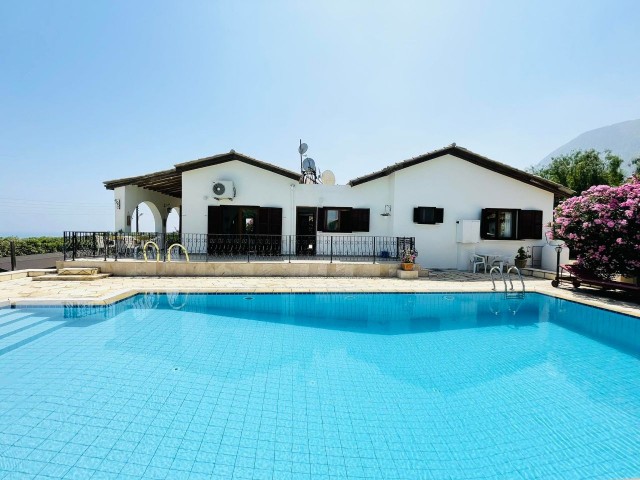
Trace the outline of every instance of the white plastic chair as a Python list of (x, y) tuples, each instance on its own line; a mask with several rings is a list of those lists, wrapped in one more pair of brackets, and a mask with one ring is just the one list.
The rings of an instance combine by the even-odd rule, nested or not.
[(482, 266), (484, 269), (484, 273), (488, 272), (487, 271), (487, 265), (484, 257), (480, 255), (474, 254), (470, 257), (470, 263), (472, 264), (473, 268), (473, 273), (477, 273), (477, 270), (476, 272), (478, 266)]
[(95, 234), (96, 242), (96, 246), (97, 254), (99, 255), (108, 254), (108, 249), (109, 251), (110, 245), (107, 243), (105, 246), (105, 239), (103, 234), (101, 233), (97, 233)]

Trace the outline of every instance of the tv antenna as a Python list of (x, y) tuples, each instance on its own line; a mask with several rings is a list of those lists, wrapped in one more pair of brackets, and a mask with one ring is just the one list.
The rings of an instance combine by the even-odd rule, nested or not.
[(318, 173), (316, 165), (314, 160), (306, 155), (309, 146), (300, 139), (300, 143), (298, 149), (300, 156), (300, 166), (301, 176), (300, 183), (305, 184), (316, 184), (320, 183), (320, 177)]

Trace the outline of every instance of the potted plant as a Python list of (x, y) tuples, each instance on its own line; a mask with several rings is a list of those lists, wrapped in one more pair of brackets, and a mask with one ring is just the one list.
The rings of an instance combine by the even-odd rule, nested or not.
[(416, 256), (417, 258), (418, 252), (414, 249), (406, 249), (402, 251), (401, 257), (401, 261), (402, 269), (409, 271), (413, 270), (415, 262)]
[(515, 257), (515, 266), (519, 269), (526, 267), (527, 259), (531, 257), (532, 256), (528, 254), (528, 252), (525, 248), (521, 246), (517, 251), (517, 253)]

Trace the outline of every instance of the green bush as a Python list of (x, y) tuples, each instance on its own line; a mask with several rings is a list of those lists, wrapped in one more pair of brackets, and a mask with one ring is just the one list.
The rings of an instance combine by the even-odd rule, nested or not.
[(61, 252), (63, 251), (63, 237), (38, 237), (28, 238), (6, 237), (0, 237), (0, 257), (6, 257), (10, 256), (10, 242), (15, 241), (16, 256)]

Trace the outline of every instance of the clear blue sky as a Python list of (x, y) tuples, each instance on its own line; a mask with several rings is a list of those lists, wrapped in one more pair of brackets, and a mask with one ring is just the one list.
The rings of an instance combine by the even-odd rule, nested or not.
[(488, 157), (522, 168), (535, 164), (553, 150), (586, 130), (640, 117), (640, 2), (636, 0), (581, 1), (339, 1), (185, 1), (16, 0), (0, 2), (0, 235), (59, 234), (66, 229), (113, 229), (113, 194), (103, 188), (102, 181), (166, 169), (178, 163), (232, 149), (296, 171), (298, 139), (303, 138), (320, 168), (334, 170), (338, 183), (454, 142)]

